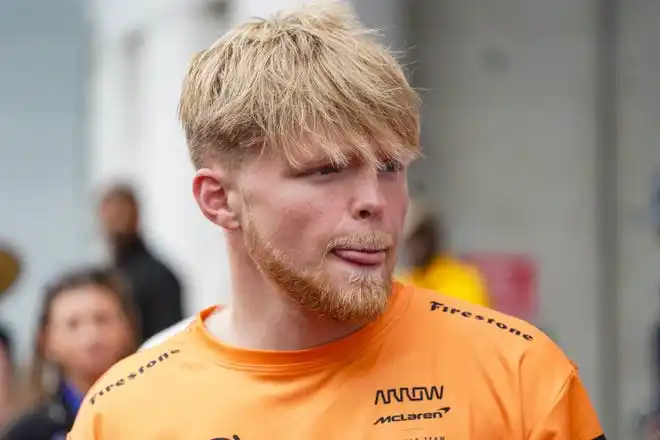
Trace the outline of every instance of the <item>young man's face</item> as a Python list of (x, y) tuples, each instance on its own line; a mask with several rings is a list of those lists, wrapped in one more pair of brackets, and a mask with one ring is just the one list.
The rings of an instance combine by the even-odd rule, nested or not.
[(305, 307), (339, 321), (372, 320), (386, 309), (391, 289), (391, 278), (396, 258), (397, 245), (407, 209), (408, 199), (405, 167), (393, 162), (383, 161), (379, 167), (356, 160), (346, 167), (334, 167), (318, 150), (305, 155), (300, 161), (302, 165), (294, 170), (282, 158), (263, 158), (244, 165), (237, 180), (241, 228), (247, 251), (252, 260), (263, 272)]

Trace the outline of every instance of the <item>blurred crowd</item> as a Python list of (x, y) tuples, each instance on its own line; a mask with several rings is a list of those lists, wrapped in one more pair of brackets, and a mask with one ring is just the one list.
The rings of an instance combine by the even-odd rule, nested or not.
[[(7, 430), (3, 439), (50, 439), (65, 435), (71, 426), (83, 397), (94, 382), (112, 365), (138, 348), (143, 341), (182, 319), (182, 290), (177, 276), (151, 252), (140, 233), (139, 203), (133, 188), (122, 184), (107, 189), (99, 203), (98, 217), (111, 259), (105, 267), (82, 267), (65, 271), (44, 288), (30, 369), (19, 368), (12, 355), (12, 335), (4, 328), (0, 334), (0, 425)], [(29, 264), (7, 246), (0, 258), (0, 287), (6, 295), (20, 276), (22, 266)]]

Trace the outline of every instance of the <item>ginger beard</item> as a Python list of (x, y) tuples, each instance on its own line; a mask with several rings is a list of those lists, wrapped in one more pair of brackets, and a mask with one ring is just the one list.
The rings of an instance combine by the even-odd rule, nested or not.
[[(338, 322), (371, 322), (384, 313), (388, 306), (392, 288), (392, 274), (395, 262), (392, 237), (388, 234), (376, 231), (340, 237), (331, 241), (323, 254), (319, 257), (320, 263), (313, 271), (299, 268), (281, 251), (277, 249), (259, 233), (253, 217), (248, 211), (243, 227), (246, 250), (261, 272), (272, 280), (296, 302), (305, 309)], [(333, 285), (327, 271), (328, 257), (332, 249), (340, 247), (347, 248), (388, 249), (387, 259), (378, 273), (370, 271), (356, 271), (350, 274), (344, 287)]]

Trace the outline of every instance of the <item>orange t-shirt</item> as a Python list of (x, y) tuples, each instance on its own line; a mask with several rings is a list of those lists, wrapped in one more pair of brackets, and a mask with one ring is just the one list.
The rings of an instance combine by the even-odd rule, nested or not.
[(133, 355), (114, 367), (89, 391), (68, 440), (263, 440), (270, 439), (293, 440), (437, 440), (502, 439), (513, 440), (585, 440), (604, 439), (603, 432), (574, 366), (550, 339), (529, 324), (482, 307), (396, 283), (390, 308), (378, 321), (345, 338), (314, 349), (298, 351), (252, 351), (224, 345), (206, 331), (203, 321), (214, 309), (205, 310), (188, 329), (159, 346)]

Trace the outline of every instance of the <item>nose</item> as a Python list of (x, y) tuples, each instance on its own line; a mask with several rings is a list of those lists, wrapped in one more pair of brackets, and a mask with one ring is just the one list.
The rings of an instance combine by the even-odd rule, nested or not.
[(366, 168), (358, 174), (353, 186), (353, 196), (351, 209), (351, 213), (354, 218), (358, 220), (376, 219), (381, 217), (385, 206), (385, 199), (382, 192), (378, 170)]
[(81, 331), (84, 331), (84, 341), (87, 346), (99, 344), (103, 339), (105, 330), (102, 325), (97, 322), (91, 317), (90, 318), (81, 329)]

